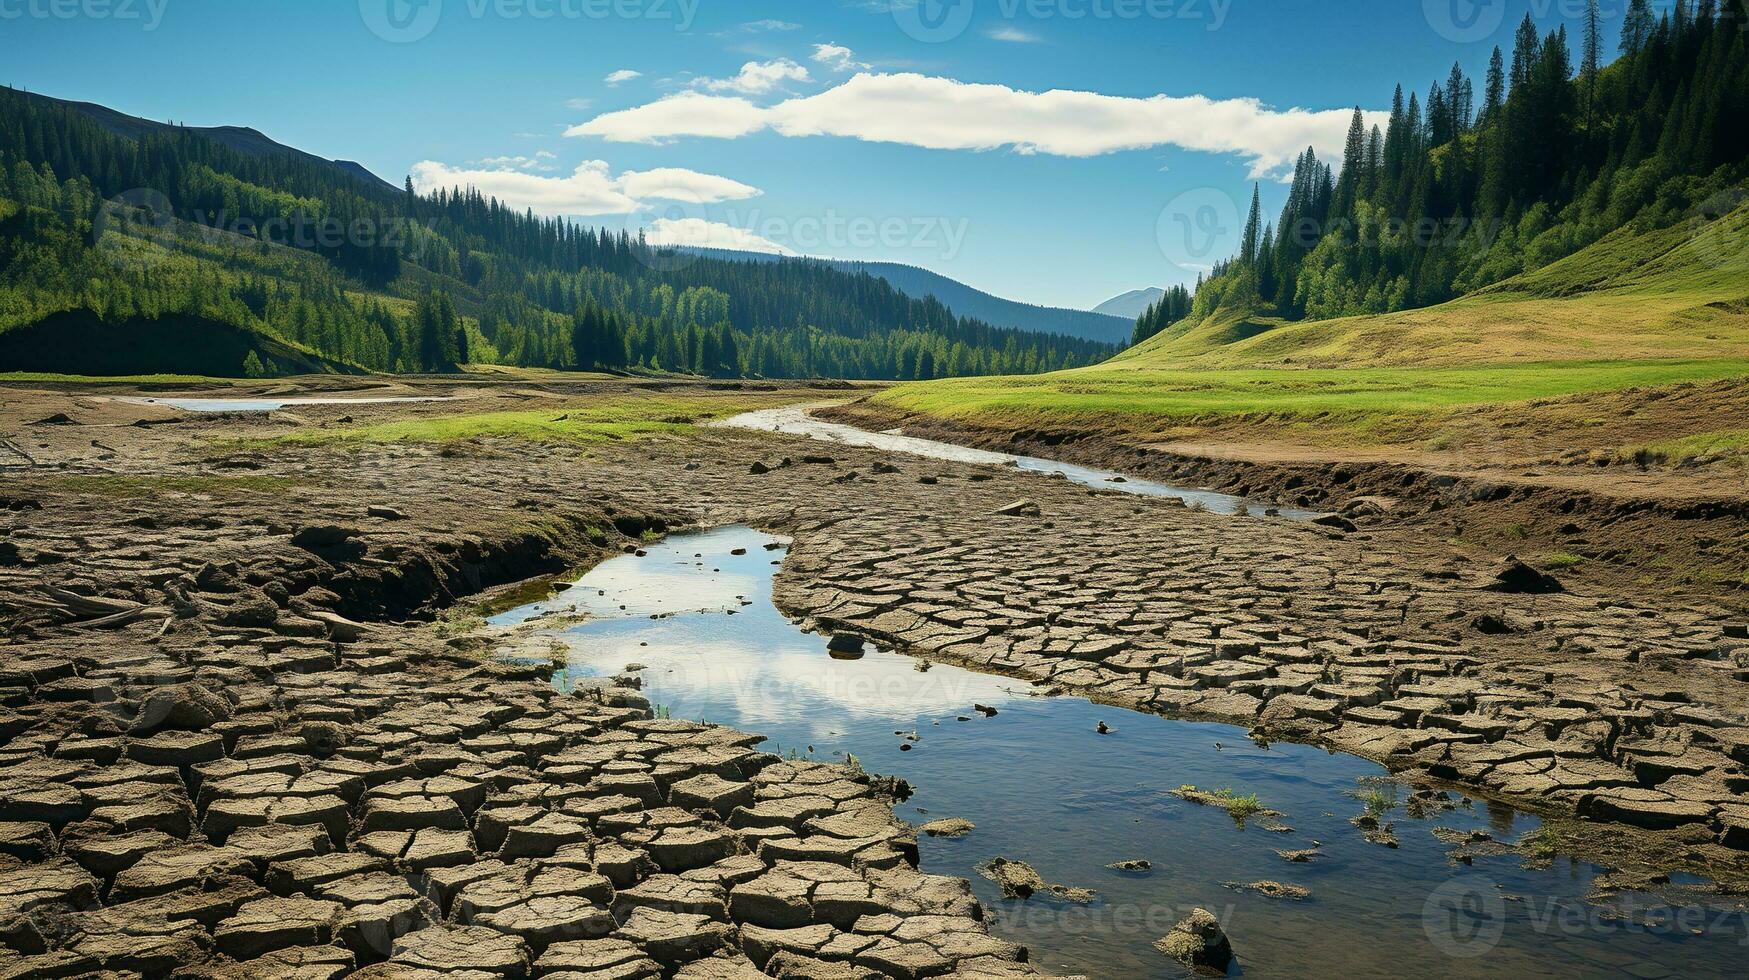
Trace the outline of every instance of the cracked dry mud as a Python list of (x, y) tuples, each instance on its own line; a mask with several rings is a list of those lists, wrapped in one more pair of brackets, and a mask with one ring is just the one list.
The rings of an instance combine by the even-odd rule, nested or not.
[[(652, 528), (744, 522), (796, 537), (775, 593), (782, 608), (817, 625), (1144, 710), (1238, 722), (1607, 824), (1645, 829), (1649, 851), (1735, 873), (1749, 854), (1749, 732), (1743, 619), (1721, 608), (1646, 606), (1589, 595), (1518, 596), (1482, 591), (1490, 569), (1459, 566), (1407, 532), (1349, 533), (1265, 519), (1222, 517), (1012, 472), (870, 453), (730, 431), (586, 448), (501, 442), (214, 454), (199, 441), (268, 432), (266, 419), (230, 418), (105, 431), (109, 474), (218, 478), (124, 493), (41, 471), (7, 471), (0, 603), (0, 976), (118, 973), (227, 977), (918, 976), (1030, 974), (1023, 949), (991, 935), (965, 881), (919, 872), (914, 838), (863, 774), (761, 753), (756, 734), (651, 717), (632, 691), (556, 692), (538, 668), (481, 662), (476, 641), (445, 637), (422, 620), (460, 595), (587, 560)], [(1040, 516), (993, 516), (1021, 496), (1037, 502)], [(280, 482), (239, 490), (221, 481), (237, 474)], [(1508, 629), (1471, 625), (1485, 612)]]

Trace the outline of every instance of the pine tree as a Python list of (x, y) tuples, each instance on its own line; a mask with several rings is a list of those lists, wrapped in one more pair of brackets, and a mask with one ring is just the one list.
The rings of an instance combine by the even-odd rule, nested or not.
[(1515, 93), (1529, 82), (1540, 52), (1540, 37), (1530, 14), (1526, 13), (1516, 32), (1510, 79), (1510, 92)]
[(1585, 86), (1586, 121), (1585, 128), (1587, 135), (1591, 133), (1594, 119), (1597, 83), (1601, 65), (1601, 15), (1598, 0), (1587, 0), (1584, 28), (1581, 78)]
[[(1360, 107), (1356, 105), (1345, 143), (1341, 173), (1336, 186), (1334, 207), (1338, 214), (1347, 215), (1351, 210), (1360, 191), (1364, 172), (1367, 136), (1363, 113)], [(1282, 230), (1284, 236), (1291, 234), (1285, 223)]]
[(1252, 266), (1256, 264), (1259, 255), (1261, 226), (1260, 183), (1254, 185), (1254, 193), (1244, 231), (1241, 249), (1241, 255), (1245, 263)]
[(1486, 78), (1484, 102), (1481, 117), (1484, 124), (1494, 121), (1504, 106), (1506, 97), (1506, 83), (1504, 71), (1503, 53), (1497, 45), (1493, 50)]
[(1624, 18), (1619, 51), (1628, 56), (1638, 56), (1650, 39), (1656, 23), (1648, 0), (1631, 0)]

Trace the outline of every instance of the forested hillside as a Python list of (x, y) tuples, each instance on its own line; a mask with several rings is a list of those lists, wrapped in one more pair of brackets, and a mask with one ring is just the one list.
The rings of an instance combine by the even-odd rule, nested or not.
[[(1200, 283), (1190, 307), (1151, 311), (1138, 322), (1137, 341), (1180, 324), (1178, 332), (1248, 316), (1314, 320), (1408, 310), (1439, 304), (1556, 262), (1618, 231), (1636, 233), (1714, 219), (1737, 208), (1749, 159), (1749, 36), (1741, 11), (1709, 0), (1682, 0), (1660, 19), (1646, 0), (1632, 0), (1617, 45), (1604, 39), (1598, 4), (1592, 0), (1576, 56), (1564, 28), (1542, 37), (1528, 17), (1518, 29), (1511, 54), (1496, 49), (1485, 78), (1473, 81), (1457, 66), (1422, 97), (1397, 89), (1388, 126), (1367, 128), (1357, 108), (1339, 171), (1307, 150), (1296, 166), (1288, 201), (1276, 222), (1265, 223), (1255, 196), (1239, 252)], [(1233, 340), (1269, 326), (1254, 324)], [(1606, 66), (1606, 47), (1620, 55)]]
[[(211, 134), (179, 127), (139, 126), (130, 138), (111, 115), (95, 118), (76, 105), (0, 89), (0, 370), (84, 356), (96, 325), (182, 341), (190, 357), (213, 345), (214, 330), (266, 338), (229, 372), (272, 374), (322, 362), (382, 371), (441, 371), (471, 362), (563, 369), (651, 369), (729, 376), (907, 379), (990, 373), (1026, 373), (1092, 363), (1114, 349), (1092, 341), (996, 328), (956, 314), (933, 299), (910, 298), (879, 279), (805, 263), (771, 264), (688, 257), (682, 262), (636, 238), (518, 211), (469, 191), (417, 194), (362, 179), (349, 167), (291, 151), (240, 150)], [(58, 346), (62, 324), (82, 324)], [(32, 364), (6, 363), (28, 350)]]

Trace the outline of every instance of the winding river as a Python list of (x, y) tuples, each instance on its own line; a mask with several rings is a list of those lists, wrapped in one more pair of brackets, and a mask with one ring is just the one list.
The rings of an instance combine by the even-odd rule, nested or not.
[(1310, 520), (1323, 515), (1318, 512), (1283, 507), (1204, 489), (1176, 486), (1133, 477), (1121, 473), (1042, 458), (994, 452), (890, 432), (874, 432), (814, 418), (808, 412), (809, 406), (789, 406), (741, 414), (718, 422), (717, 426), (796, 435), (833, 443), (956, 462), (1015, 467), (1023, 471), (1058, 475), (1087, 486), (1151, 497), (1177, 498), (1189, 505), (1199, 505), (1214, 513), (1233, 514), (1241, 510), (1292, 520)]
[[(976, 824), (966, 837), (920, 839), (924, 870), (967, 877), (994, 915), (994, 931), (1031, 947), (1034, 961), (1045, 971), (1101, 977), (1179, 977), (1185, 972), (1151, 947), (1193, 906), (1210, 908), (1231, 936), (1240, 973), (1258, 976), (1602, 976), (1668, 977), (1743, 976), (1745, 925), (1742, 915), (1631, 893), (1589, 901), (1603, 868), (1561, 857), (1539, 866), (1506, 847), (1540, 827), (1529, 814), (1455, 794), (1423, 810), (1375, 763), (1302, 745), (1254, 745), (1238, 727), (1170, 720), (1065, 697), (1038, 697), (1027, 684), (872, 649), (856, 660), (828, 653), (826, 637), (803, 632), (773, 605), (770, 590), (787, 542), (744, 526), (679, 535), (595, 567), (563, 592), (495, 617), (495, 626), (564, 644), (566, 665), (552, 677), (558, 687), (636, 669), (645, 696), (671, 717), (712, 722), (767, 735), (771, 752), (839, 762), (853, 755), (867, 770), (904, 777), (917, 791), (896, 812), (915, 824), (955, 816)], [(1047, 881), (1097, 890), (1092, 903), (1005, 899), (977, 868), (997, 856), (1031, 862)], [(1182, 800), (1172, 792), (1185, 784), (1255, 795), (1280, 818), (1239, 823), (1223, 809)], [(1385, 810), (1400, 846), (1372, 843), (1349, 821), (1364, 810), (1363, 796)], [(1270, 897), (1246, 886), (1267, 880), (1309, 890), (1303, 899)], [(1141, 875), (1107, 867), (1138, 858), (1153, 863)], [(1313, 851), (1306, 863), (1289, 862), (1278, 851)], [(1460, 841), (1469, 841), (1470, 862), (1452, 856)]]

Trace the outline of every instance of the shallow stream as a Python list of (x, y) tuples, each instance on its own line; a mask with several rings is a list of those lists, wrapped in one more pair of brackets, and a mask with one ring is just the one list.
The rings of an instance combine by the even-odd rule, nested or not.
[(1175, 498), (1216, 513), (1231, 514), (1241, 510), (1293, 520), (1309, 520), (1321, 516), (1319, 512), (1283, 507), (1204, 489), (1170, 485), (1095, 468), (1054, 460), (989, 451), (890, 432), (872, 432), (847, 425), (825, 421), (809, 416), (807, 406), (790, 406), (746, 413), (717, 422), (718, 426), (805, 436), (817, 440), (929, 458), (966, 463), (1013, 466), (1024, 471), (1061, 475), (1072, 481), (1097, 488), (1145, 496)]
[[(499, 627), (582, 614), (586, 620), (542, 631), (569, 646), (568, 665), (552, 679), (561, 688), (579, 678), (612, 676), (640, 663), (644, 694), (669, 717), (722, 724), (768, 736), (770, 751), (836, 762), (852, 754), (868, 771), (903, 776), (917, 791), (896, 813), (917, 824), (957, 816), (977, 825), (963, 839), (921, 837), (922, 865), (929, 872), (967, 877), (994, 915), (995, 933), (1030, 946), (1034, 962), (1049, 972), (1103, 977), (1180, 977), (1186, 972), (1151, 948), (1192, 906), (1207, 907), (1221, 920), (1238, 956), (1232, 973), (1262, 976), (1743, 976), (1747, 934), (1742, 915), (1667, 904), (1644, 894), (1587, 903), (1599, 867), (1559, 857), (1539, 870), (1513, 853), (1456, 863), (1434, 829), (1512, 844), (1539, 828), (1536, 817), (1451, 793), (1451, 807), (1414, 817), (1400, 804), (1385, 814), (1401, 846), (1369, 843), (1349, 820), (1365, 809), (1361, 795), (1377, 790), (1376, 804), (1405, 803), (1409, 794), (1374, 763), (1297, 744), (1258, 745), (1235, 727), (1170, 720), (1065, 697), (1037, 697), (1029, 684), (870, 649), (861, 659), (836, 659), (823, 636), (805, 633), (772, 605), (771, 582), (784, 553), (781, 540), (745, 527), (682, 534), (595, 567), (567, 590), (493, 618)], [(1008, 901), (977, 869), (996, 856), (1027, 861), (1049, 882), (1098, 890), (1088, 906), (1042, 897)], [(1257, 797), (1291, 832), (1171, 795), (1185, 784)], [(1304, 900), (1273, 898), (1231, 887), (1267, 879), (1310, 889)], [(1153, 862), (1146, 875), (1111, 870), (1106, 865), (1135, 858)], [(1290, 863), (1277, 851), (1316, 850), (1307, 863)]]

